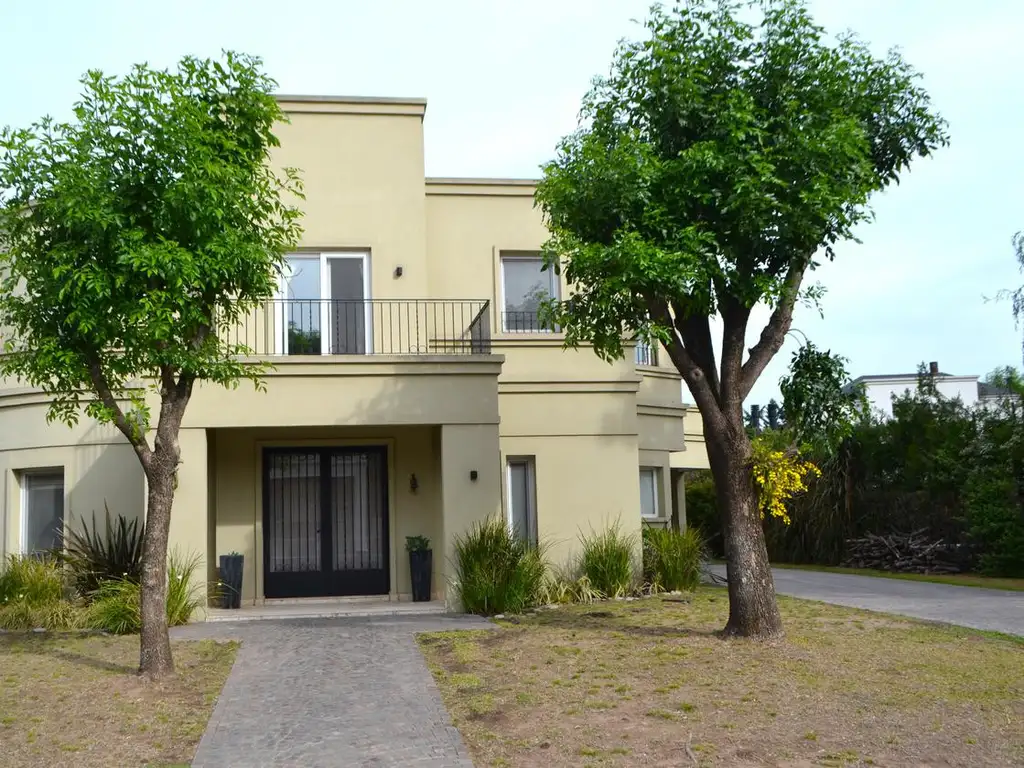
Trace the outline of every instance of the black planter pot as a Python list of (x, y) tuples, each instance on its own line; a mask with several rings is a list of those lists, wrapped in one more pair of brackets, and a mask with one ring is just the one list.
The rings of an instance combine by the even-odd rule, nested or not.
[(425, 602), (430, 600), (431, 592), (432, 568), (432, 550), (409, 551), (413, 602)]
[(221, 607), (236, 609), (240, 608), (244, 556), (240, 554), (234, 555), (221, 555), (219, 559), (220, 567), (221, 595)]

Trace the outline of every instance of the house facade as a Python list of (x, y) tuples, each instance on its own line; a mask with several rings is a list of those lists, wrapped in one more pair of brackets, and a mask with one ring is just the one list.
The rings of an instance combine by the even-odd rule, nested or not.
[[(588, 349), (564, 350), (559, 330), (546, 327), (537, 310), (545, 295), (565, 295), (568, 285), (540, 267), (539, 249), (547, 236), (528, 180), (424, 178), (423, 124), (426, 102), (421, 100), (308, 97), (279, 97), (291, 123), (280, 125), (275, 164), (301, 168), (305, 190), (302, 246), (288, 257), (278, 296), (224, 333), (273, 363), (263, 390), (197, 385), (180, 434), (182, 458), (171, 526), (170, 547), (202, 556), (211, 582), (219, 554), (244, 554), (243, 606), (280, 598), (375, 595), (401, 601), (411, 593), (404, 537), (427, 535), (434, 551), (434, 598), (446, 597), (455, 538), (486, 517), (500, 514), (520, 537), (547, 542), (551, 562), (561, 565), (577, 552), (579, 533), (617, 523), (626, 531), (639, 531), (643, 519), (664, 524), (676, 519), (671, 455), (686, 448), (680, 376), (657, 349), (629, 347), (625, 358), (609, 365)], [(61, 528), (93, 515), (143, 515), (146, 483), (133, 451), (116, 430), (84, 419), (74, 428), (46, 423), (44, 394), (11, 380), (0, 382), (0, 553), (23, 552), (50, 547)]]
[[(997, 407), (1006, 398), (1012, 396), (1007, 390), (982, 381), (979, 375), (955, 375), (941, 372), (938, 362), (929, 363), (927, 375), (931, 378), (937, 394), (949, 399), (959, 399), (965, 406), (972, 407), (977, 406), (989, 408)], [(891, 419), (893, 399), (917, 391), (920, 374), (916, 373), (864, 375), (853, 380), (849, 386), (862, 386), (872, 413)]]

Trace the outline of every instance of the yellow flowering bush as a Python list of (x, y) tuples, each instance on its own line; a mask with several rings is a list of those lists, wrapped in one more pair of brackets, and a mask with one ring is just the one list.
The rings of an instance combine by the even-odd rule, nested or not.
[(788, 524), (792, 521), (787, 513), (786, 504), (794, 495), (807, 490), (807, 477), (812, 476), (817, 477), (822, 474), (815, 464), (800, 457), (797, 452), (780, 450), (763, 440), (755, 439), (753, 443), (753, 478), (758, 491), (760, 509), (762, 520), (766, 512)]

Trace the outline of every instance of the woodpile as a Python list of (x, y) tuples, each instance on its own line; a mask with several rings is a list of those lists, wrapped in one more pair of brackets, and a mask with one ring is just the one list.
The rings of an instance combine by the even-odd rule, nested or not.
[(962, 569), (956, 546), (948, 544), (941, 539), (935, 540), (928, 539), (925, 535), (927, 529), (922, 529), (909, 534), (869, 535), (846, 540), (846, 557), (841, 564), (846, 567), (876, 569), (896, 572), (930, 574), (959, 573)]

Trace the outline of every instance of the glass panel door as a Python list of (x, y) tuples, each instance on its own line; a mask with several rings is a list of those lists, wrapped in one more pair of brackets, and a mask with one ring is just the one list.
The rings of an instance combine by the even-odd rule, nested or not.
[(369, 305), (365, 291), (365, 266), (363, 256), (345, 256), (327, 257), (327, 278), (329, 286), (329, 353), (334, 354), (367, 354), (368, 309)]
[(316, 453), (288, 452), (270, 454), (266, 489), (267, 517), (265, 535), (269, 549), (268, 566), (269, 573), (301, 573), (321, 570), (321, 558), (320, 511), (321, 507), (320, 468), (320, 455)]
[(322, 321), (321, 260), (319, 254), (308, 255), (291, 255), (287, 257), (282, 283), (282, 326), (285, 330), (284, 353), (291, 355), (322, 355)]
[(264, 479), (263, 484), (264, 594), (267, 598), (342, 595), (388, 594), (390, 583), (388, 546), (387, 455), (384, 447), (336, 448), (264, 448)]

